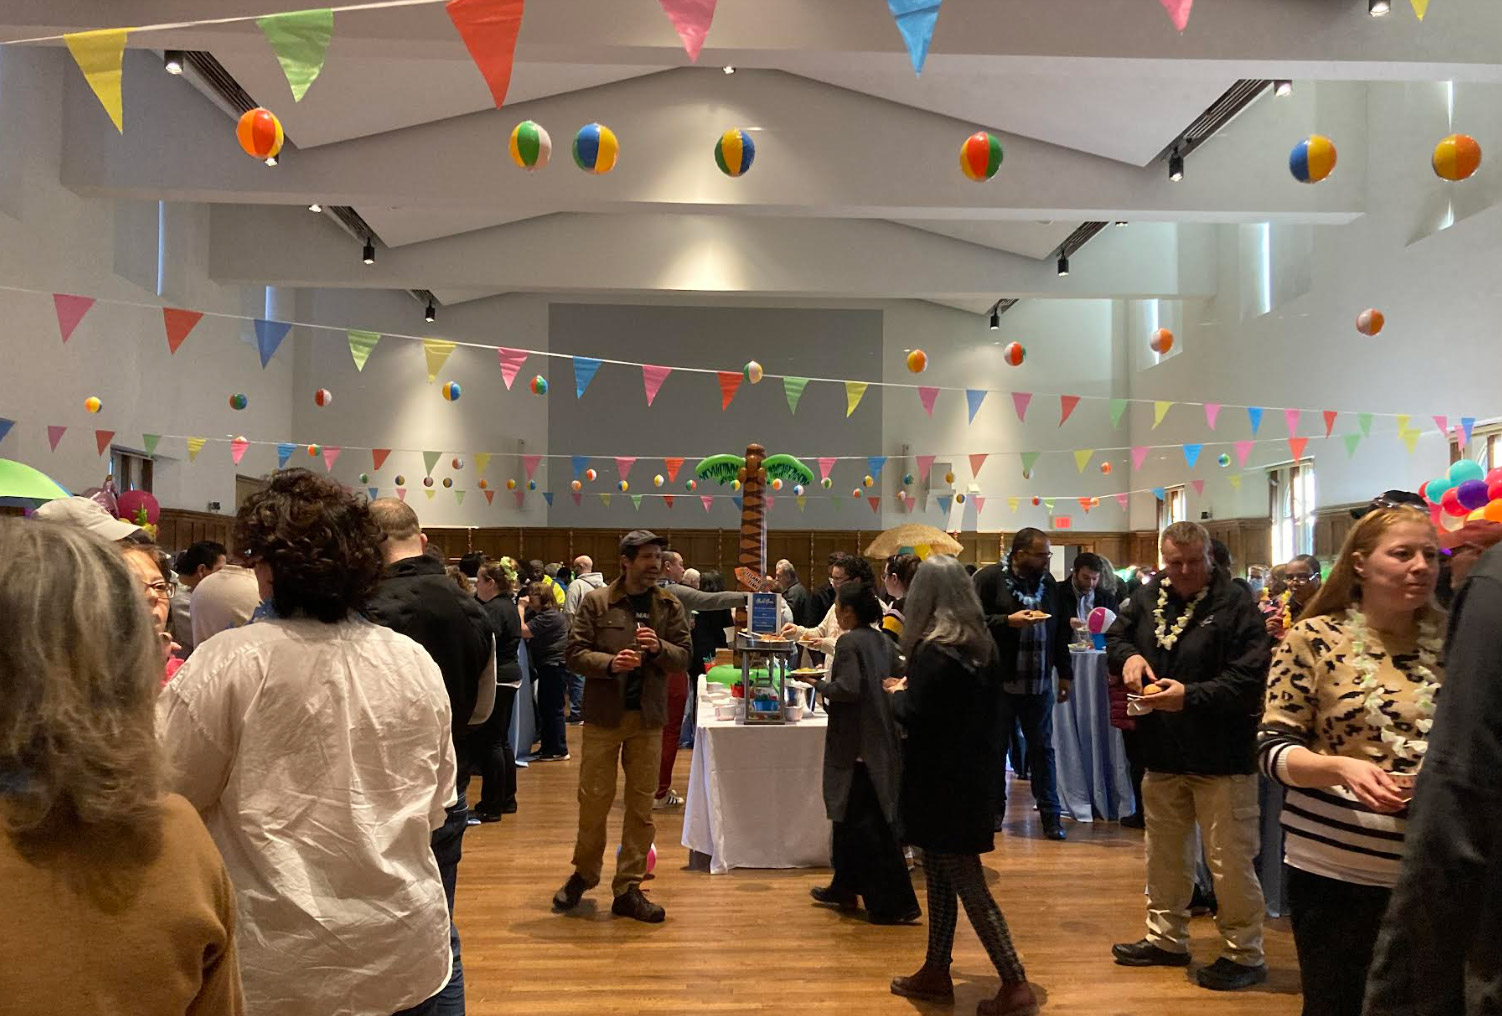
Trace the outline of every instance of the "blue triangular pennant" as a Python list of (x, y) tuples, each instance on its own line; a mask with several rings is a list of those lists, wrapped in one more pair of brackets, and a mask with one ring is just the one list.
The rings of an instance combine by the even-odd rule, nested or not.
[(953, 495), (945, 495), (938, 498), (941, 510), (947, 516), (951, 509), (953, 499)]
[(1248, 407), (1247, 412), (1253, 436), (1257, 434), (1262, 421), (1263, 409), (1259, 407)]
[(972, 390), (966, 389), (966, 397), (968, 408), (968, 422), (972, 424), (987, 394), (987, 390)]
[(3, 440), (13, 426), (15, 421), (11, 419), (0, 418), (0, 440)]
[(902, 36), (916, 74), (921, 74), (939, 13), (942, 0), (888, 0), (889, 9)]
[(601, 364), (601, 360), (582, 356), (575, 356), (572, 358), (576, 384), (576, 397), (581, 398), (587, 388), (593, 379)]
[(588, 460), (588, 456), (574, 455), (572, 461), (573, 474), (576, 479), (580, 477), (587, 466)]
[(737, 496), (732, 498), (732, 499), (738, 510), (743, 510), (743, 501), (742, 497)]
[(879, 479), (882, 468), (887, 460), (887, 456), (873, 456), (868, 458), (868, 470), (873, 479)]
[(544, 492), (543, 496), (547, 505), (550, 507), (553, 505), (554, 496), (554, 492)]
[(1189, 468), (1194, 469), (1198, 458), (1203, 448), (1203, 444), (1184, 444), (1182, 447), (1185, 458)]
[(292, 327), (290, 323), (255, 318), (254, 328), (261, 364), (264, 369), (275, 354)]
[(1153, 495), (1160, 501), (1164, 500), (1166, 493), (1165, 487), (1157, 487), (1152, 490)]
[(284, 469), (297, 446), (289, 442), (278, 443), (277, 450), (278, 469)]
[(367, 490), (368, 496), (371, 501), (377, 500), (379, 493), (378, 488), (374, 487), (369, 487)]
[[(1475, 423), (1475, 418), (1471, 417), (1462, 417), (1460, 421), (1464, 436), (1464, 443), (1469, 444), (1471, 440), (1473, 430)], [(0, 438), (3, 438), (3, 432), (0, 432)]]

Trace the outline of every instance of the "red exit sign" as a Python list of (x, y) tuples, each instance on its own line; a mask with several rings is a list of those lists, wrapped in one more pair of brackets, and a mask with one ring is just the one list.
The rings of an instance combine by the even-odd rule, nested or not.
[(1072, 528), (1072, 518), (1069, 516), (1054, 516), (1052, 520), (1053, 528), (1061, 530), (1067, 530)]

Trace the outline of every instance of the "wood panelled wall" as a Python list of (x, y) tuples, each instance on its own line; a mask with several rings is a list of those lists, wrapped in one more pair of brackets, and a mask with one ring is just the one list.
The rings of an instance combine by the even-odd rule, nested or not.
[(1271, 520), (1266, 518), (1242, 518), (1225, 520), (1207, 520), (1202, 523), (1212, 538), (1221, 540), (1229, 548), (1233, 562), (1233, 575), (1244, 576), (1249, 565), (1269, 565), (1275, 563), (1269, 560), (1271, 553)]

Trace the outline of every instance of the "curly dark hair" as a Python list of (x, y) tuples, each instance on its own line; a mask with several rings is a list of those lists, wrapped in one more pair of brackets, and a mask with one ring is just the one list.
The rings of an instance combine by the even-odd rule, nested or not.
[(237, 550), (251, 560), (268, 563), (273, 575), (273, 607), (281, 617), (308, 616), (332, 624), (362, 610), (378, 585), (383, 567), (380, 545), (386, 537), (371, 514), (369, 502), (330, 479), (302, 468), (277, 473), (266, 488), (248, 497), (239, 509), (233, 531)]

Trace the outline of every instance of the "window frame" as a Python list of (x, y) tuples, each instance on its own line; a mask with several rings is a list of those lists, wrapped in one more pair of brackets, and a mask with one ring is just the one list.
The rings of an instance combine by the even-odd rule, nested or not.
[(1267, 467), (1269, 496), (1270, 556), (1274, 564), (1285, 563), (1297, 555), (1314, 553), (1318, 505), (1317, 475), (1313, 458), (1304, 458)]

